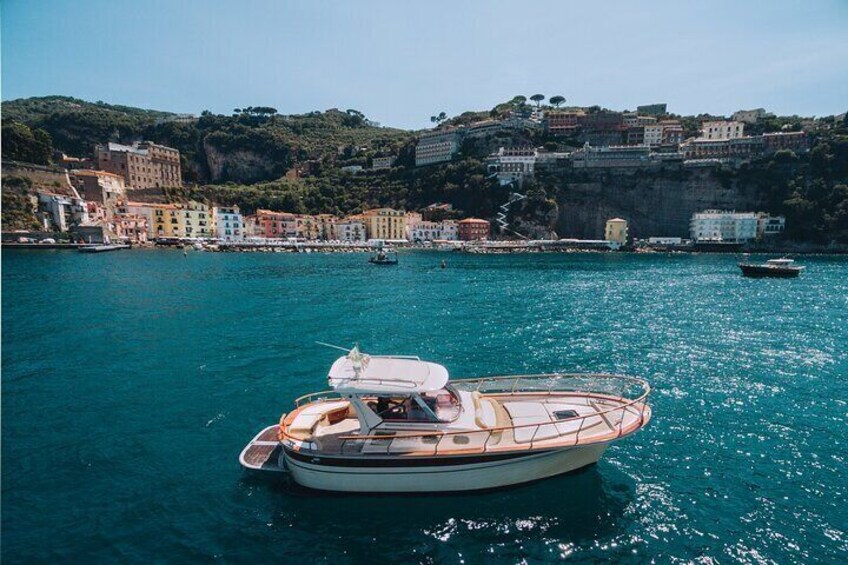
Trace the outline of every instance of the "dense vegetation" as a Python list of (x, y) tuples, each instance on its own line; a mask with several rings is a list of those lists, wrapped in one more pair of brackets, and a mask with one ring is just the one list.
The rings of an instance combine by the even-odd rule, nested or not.
[(14, 175), (3, 175), (2, 204), (2, 224), (4, 230), (36, 230), (41, 227), (33, 212), (33, 207), (28, 194), (32, 184), (28, 178)]
[(744, 166), (732, 174), (736, 181), (757, 186), (768, 202), (769, 211), (785, 215), (787, 219), (787, 237), (795, 240), (826, 243), (832, 240), (848, 244), (848, 127), (817, 136), (815, 145), (808, 154), (798, 155), (790, 151), (779, 151), (770, 157)]
[(462, 214), (491, 217), (507, 197), (507, 189), (485, 176), (485, 165), (475, 157), (465, 156), (445, 166), (410, 168), (404, 165), (382, 172), (369, 172), (353, 175), (334, 168), (321, 171), (318, 176), (296, 179), (281, 179), (276, 181), (251, 185), (226, 184), (201, 186), (191, 189), (190, 195), (212, 201), (237, 203), (243, 210), (250, 212), (258, 208), (266, 208), (302, 213), (322, 213), (345, 214), (355, 213), (371, 207), (388, 206), (404, 209), (417, 209), (435, 202), (451, 202)]
[(49, 165), (52, 155), (52, 138), (44, 129), (38, 128), (32, 129), (26, 125), (16, 121), (9, 120), (2, 123), (2, 156), (4, 160), (20, 161), (42, 165)]
[[(183, 118), (171, 113), (84, 101), (68, 97), (52, 96), (3, 102), (4, 124), (15, 122), (46, 131), (51, 136), (55, 148), (75, 157), (90, 157), (96, 144), (111, 141), (125, 143), (147, 139), (179, 149), (183, 160), (184, 179), (188, 182), (218, 181), (253, 182), (272, 180), (281, 176), (295, 164), (310, 160), (325, 162), (338, 160), (342, 164), (363, 164), (373, 155), (395, 153), (413, 137), (410, 132), (382, 127), (366, 119), (362, 113), (352, 109), (344, 111), (335, 109), (294, 116), (279, 115), (274, 108), (258, 106), (233, 109), (233, 115), (218, 115), (204, 110), (198, 119)], [(268, 163), (266, 167), (225, 167), (215, 176), (210, 169), (210, 154), (223, 155), (236, 162), (240, 153), (252, 155), (254, 162)], [(6, 153), (5, 128), (3, 158), (14, 158)]]

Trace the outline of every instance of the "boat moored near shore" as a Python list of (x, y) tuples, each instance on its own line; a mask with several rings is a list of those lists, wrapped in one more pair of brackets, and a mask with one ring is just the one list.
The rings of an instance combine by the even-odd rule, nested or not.
[(127, 244), (105, 244), (101, 245), (83, 245), (78, 248), (80, 252), (85, 253), (100, 253), (125, 249), (129, 249), (132, 247)]

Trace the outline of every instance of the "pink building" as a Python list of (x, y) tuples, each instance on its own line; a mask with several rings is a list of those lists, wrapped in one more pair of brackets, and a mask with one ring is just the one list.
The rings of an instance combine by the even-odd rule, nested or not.
[(114, 223), (116, 235), (120, 238), (136, 243), (147, 243), (147, 233), (148, 229), (147, 218), (143, 216), (134, 214), (119, 214), (114, 217)]
[(293, 237), (302, 237), (302, 221), (294, 214), (283, 212), (277, 212), (269, 210), (259, 209), (256, 212), (256, 227), (257, 235), (270, 239), (283, 239)]

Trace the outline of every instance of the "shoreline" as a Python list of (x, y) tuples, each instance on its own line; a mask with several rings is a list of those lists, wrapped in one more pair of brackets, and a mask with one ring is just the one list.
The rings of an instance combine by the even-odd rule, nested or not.
[[(572, 247), (545, 248), (537, 246), (500, 246), (489, 248), (483, 246), (457, 247), (440, 247), (417, 244), (395, 246), (396, 251), (421, 251), (478, 255), (553, 254), (616, 254), (639, 255), (782, 255), (805, 256), (848, 256), (848, 249), (825, 250), (821, 248), (804, 250), (793, 248), (758, 249), (726, 251), (683, 249), (661, 249), (631, 248), (619, 250)], [(290, 245), (247, 244), (211, 245), (205, 246), (201, 249), (194, 249), (189, 243), (182, 247), (175, 245), (162, 245), (151, 243), (137, 244), (132, 244), (132, 249), (182, 249), (200, 252), (229, 253), (303, 253), (307, 254), (374, 253), (374, 247), (367, 245), (329, 245), (321, 243)], [(2, 242), (2, 249), (55, 250), (77, 250), (90, 244), (68, 243), (42, 244), (34, 243)]]

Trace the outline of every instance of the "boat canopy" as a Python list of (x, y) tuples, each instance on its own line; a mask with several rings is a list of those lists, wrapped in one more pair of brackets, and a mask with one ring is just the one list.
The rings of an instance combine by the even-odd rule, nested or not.
[(353, 351), (348, 355), (337, 359), (332, 366), (328, 376), (330, 386), (338, 392), (345, 393), (404, 394), (434, 392), (445, 387), (449, 378), (447, 369), (439, 364), (423, 361), (415, 357), (372, 356)]

